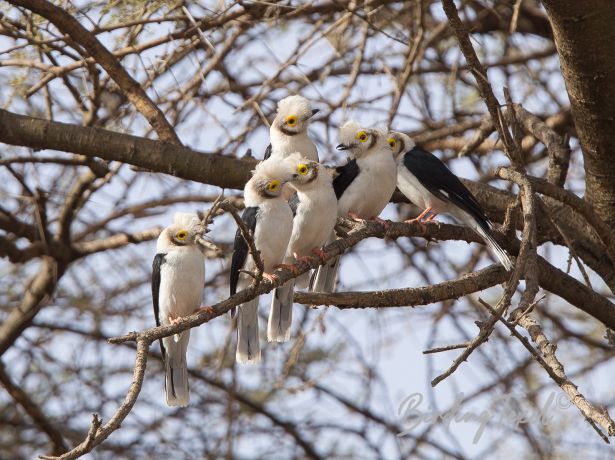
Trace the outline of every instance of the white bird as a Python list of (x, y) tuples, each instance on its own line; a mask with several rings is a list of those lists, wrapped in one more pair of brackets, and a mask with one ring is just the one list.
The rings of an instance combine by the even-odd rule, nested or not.
[[(292, 211), (282, 195), (283, 186), (296, 175), (288, 163), (275, 158), (271, 158), (258, 164), (251, 179), (247, 183), (244, 189), (245, 208), (242, 214), (242, 219), (252, 234), (253, 239), (264, 265), (264, 277), (271, 280), (276, 278), (271, 272), (283, 261), (291, 235), (293, 223)], [(236, 360), (241, 363), (259, 363), (261, 358), (258, 328), (258, 313), (259, 297), (240, 305), (238, 313)], [(250, 285), (252, 278), (239, 270), (253, 271), (256, 267), (254, 260), (249, 255), (249, 247), (239, 228), (235, 237), (230, 276), (230, 294), (234, 295), (237, 291)], [(235, 311), (230, 312), (235, 317)]]
[[(337, 150), (349, 150), (353, 158), (343, 166), (337, 168), (338, 175), (333, 182), (335, 193), (338, 199), (338, 216), (344, 217), (348, 215), (356, 219), (373, 219), (383, 222), (378, 217), (389, 201), (396, 187), (397, 167), (387, 140), (387, 132), (383, 130), (363, 128), (355, 122), (349, 120), (340, 128), (340, 137), (341, 143), (337, 146)], [(339, 263), (339, 257), (324, 265), (320, 266), (312, 283), (312, 290), (316, 292), (333, 292)], [(329, 242), (334, 241), (335, 235), (331, 234)]]
[[(205, 276), (204, 256), (197, 243), (197, 238), (203, 230), (197, 214), (179, 213), (174, 216), (174, 223), (162, 231), (157, 241), (156, 255), (153, 262), (152, 283), (152, 292), (154, 311), (157, 326), (174, 324), (182, 317), (192, 314), (201, 307)], [(170, 337), (159, 340), (165, 368), (165, 380), (166, 402), (168, 406), (186, 406), (189, 402), (189, 388), (186, 355), (191, 331), (187, 330)]]
[[(324, 166), (314, 161), (310, 161), (299, 153), (295, 153), (288, 156), (285, 160), (299, 176), (291, 182), (297, 192), (291, 199), (289, 203), (294, 214), (292, 234), (286, 252), (284, 263), (286, 267), (296, 270), (293, 264), (310, 258), (309, 254), (314, 253), (324, 259), (325, 255), (321, 247), (327, 240), (332, 231), (337, 219), (337, 200), (332, 183), (332, 176)], [(268, 341), (284, 342), (289, 340), (291, 329), (294, 286), (306, 288), (309, 281), (309, 272), (288, 281), (282, 286), (274, 290), (269, 317), (267, 335)]]
[(397, 160), (398, 170), (397, 185), (401, 192), (414, 204), (424, 210), (419, 216), (411, 221), (421, 221), (429, 214), (426, 221), (430, 221), (438, 214), (443, 212), (449, 214), (463, 224), (471, 228), (480, 235), (496, 257), (507, 271), (511, 271), (513, 265), (509, 257), (504, 250), (494, 239), (491, 232), (492, 224), (474, 196), (448, 168), (444, 163), (431, 153), (416, 146), (413, 140), (407, 134), (391, 131), (388, 141)]
[(305, 156), (308, 160), (318, 162), (318, 153), (315, 145), (308, 135), (308, 129), (311, 118), (320, 110), (312, 108), (309, 100), (299, 95), (294, 95), (284, 98), (278, 102), (277, 114), (270, 127), (270, 143), (265, 152), (264, 159), (268, 159), (270, 156), (283, 158), (295, 152), (299, 152)]

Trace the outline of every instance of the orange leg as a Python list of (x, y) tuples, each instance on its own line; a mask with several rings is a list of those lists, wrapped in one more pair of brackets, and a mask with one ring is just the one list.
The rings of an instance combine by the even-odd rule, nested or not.
[(277, 275), (263, 272), (265, 273), (262, 273), (262, 277), (266, 280), (272, 283), (274, 283), (279, 280), (279, 277)]
[[(432, 209), (432, 207), (427, 207), (421, 214), (415, 218), (404, 221), (404, 223), (407, 223), (422, 222), (426, 215), (430, 213)], [(428, 221), (434, 218), (432, 216), (431, 219), (427, 220)]]
[(349, 217), (354, 220), (359, 222), (363, 222), (364, 220), (355, 213), (351, 211), (349, 211), (348, 214)]
[(318, 256), (323, 263), (326, 262), (327, 253), (324, 251), (319, 247), (312, 249), (312, 252)]
[(314, 259), (313, 257), (309, 256), (300, 256), (295, 252), (293, 252), (293, 256), (298, 262), (306, 264), (310, 264)]
[(211, 315), (215, 314), (215, 310), (212, 307), (208, 306), (203, 306), (197, 310), (197, 313), (206, 313)]
[[(273, 267), (276, 269), (287, 269), (291, 271), (294, 275), (297, 275), (298, 273), (298, 267), (293, 264), (278, 264)], [(265, 275), (264, 273), (263, 276)]]

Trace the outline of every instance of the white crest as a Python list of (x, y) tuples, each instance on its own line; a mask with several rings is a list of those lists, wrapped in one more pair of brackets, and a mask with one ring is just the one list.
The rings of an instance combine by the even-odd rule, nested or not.
[(388, 137), (396, 140), (396, 146), (392, 149), (394, 155), (397, 156), (401, 153), (405, 153), (411, 150), (415, 147), (415, 143), (411, 137), (401, 132), (393, 131), (389, 131)]
[(310, 101), (304, 97), (299, 95), (291, 95), (279, 101), (277, 112), (278, 116), (284, 117), (294, 115), (302, 119), (304, 119), (312, 116), (312, 109)]
[(288, 162), (284, 161), (272, 156), (266, 160), (257, 164), (253, 174), (254, 177), (259, 176), (266, 177), (264, 178), (278, 180), (284, 182), (289, 181), (292, 177), (294, 171)]
[(175, 214), (173, 220), (173, 224), (181, 228), (192, 230), (197, 230), (201, 223), (200, 218), (194, 213), (190, 213), (180, 212)]
[(356, 121), (350, 120), (340, 127), (340, 143), (349, 145), (356, 142), (356, 134), (363, 129), (361, 127)]

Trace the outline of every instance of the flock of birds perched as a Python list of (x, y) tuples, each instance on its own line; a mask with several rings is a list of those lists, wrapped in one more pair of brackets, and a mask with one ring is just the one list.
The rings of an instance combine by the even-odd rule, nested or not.
[[(317, 112), (306, 98), (296, 95), (279, 100), (277, 114), (270, 128), (270, 142), (263, 161), (257, 165), (245, 187), (242, 220), (249, 230), (264, 266), (263, 278), (275, 280), (274, 270), (280, 266), (296, 271), (296, 264), (316, 255), (324, 262), (312, 275), (306, 273), (288, 281), (273, 292), (267, 330), (268, 342), (289, 341), (292, 317), (293, 292), (296, 287), (317, 292), (333, 292), (335, 285), (340, 257), (325, 263), (324, 247), (335, 239), (334, 227), (338, 216), (376, 220), (386, 226), (386, 222), (378, 218), (397, 187), (409, 200), (424, 211), (414, 221), (429, 221), (443, 211), (478, 233), (506, 269), (511, 270), (513, 262), (492, 236), (490, 222), (474, 196), (450, 170), (434, 155), (416, 146), (410, 137), (403, 133), (363, 127), (350, 120), (340, 128), (340, 143), (336, 148), (351, 153), (347, 163), (333, 171), (319, 163), (317, 150), (307, 131), (311, 119)], [(203, 231), (200, 219), (194, 214), (180, 213), (175, 216), (173, 224), (163, 230), (158, 239), (152, 274), (152, 291), (155, 317), (157, 326), (175, 324), (180, 318), (209, 307), (201, 307), (205, 275), (204, 256), (197, 242)], [(185, 406), (190, 401), (186, 357), (190, 329), (160, 341), (165, 368), (166, 403), (170, 406)], [(258, 296), (230, 312), (237, 321), (237, 341), (236, 360), (241, 363), (258, 363), (261, 357), (258, 327)], [(253, 279), (246, 273), (256, 269), (255, 261), (249, 255), (249, 245), (239, 228), (235, 236), (230, 275), (230, 295), (247, 287)]]

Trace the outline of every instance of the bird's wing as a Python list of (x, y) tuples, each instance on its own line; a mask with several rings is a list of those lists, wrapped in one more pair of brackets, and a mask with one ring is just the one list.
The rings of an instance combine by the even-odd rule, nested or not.
[(422, 185), (438, 198), (446, 202), (450, 202), (473, 216), (482, 227), (489, 229), (490, 223), (480, 205), (474, 196), (457, 177), (448, 168), (444, 163), (431, 153), (418, 147), (415, 147), (406, 153), (403, 160), (404, 165), (417, 179)]
[(359, 174), (359, 167), (355, 159), (352, 159), (342, 166), (335, 169), (338, 174), (333, 181), (333, 185), (336, 197), (339, 200), (343, 193)]
[(272, 147), (271, 142), (267, 147), (265, 151), (263, 160), (267, 160), (271, 155), (272, 153)]
[[(151, 281), (153, 305), (156, 324), (156, 326), (160, 326), (159, 311), (159, 295), (161, 280), (161, 268), (165, 261), (166, 254), (160, 253), (155, 255), (152, 268), (152, 277)], [(162, 340), (160, 340), (161, 353), (164, 359), (165, 351)]]
[[(249, 251), (248, 245), (242, 234), (240, 229), (238, 228), (235, 236), (233, 252), (231, 263), (230, 280), (230, 295), (234, 295), (237, 290), (237, 286), (239, 278), (240, 270), (244, 267)], [(249, 230), (254, 234), (256, 223), (256, 217), (259, 207), (248, 207), (244, 209), (241, 218)]]
[(300, 202), (299, 198), (298, 193), (295, 192), (290, 198), (288, 202), (289, 205), (293, 214), (293, 216), (296, 216), (297, 210), (298, 207)]

